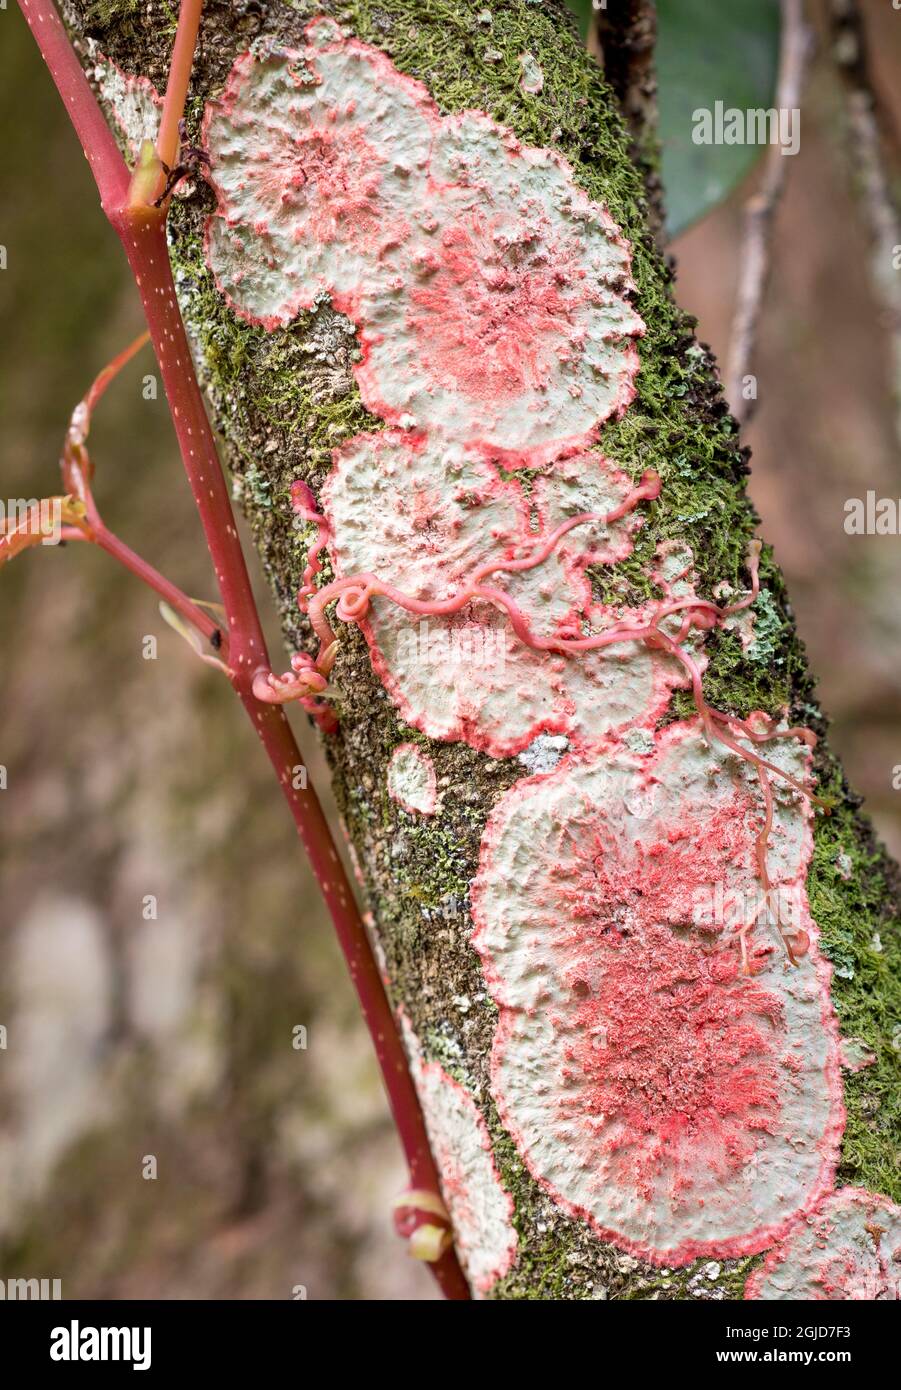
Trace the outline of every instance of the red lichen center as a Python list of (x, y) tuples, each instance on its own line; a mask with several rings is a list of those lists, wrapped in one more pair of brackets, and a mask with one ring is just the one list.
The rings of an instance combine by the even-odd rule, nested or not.
[(521, 225), (511, 234), (508, 222), (488, 218), (475, 210), (445, 230), (429, 281), (411, 291), (410, 327), (419, 340), (422, 363), (436, 382), (451, 382), (456, 390), (474, 397), (509, 400), (545, 384), (555, 358), (572, 338), (575, 311), (588, 297), (573, 258), (545, 224)]
[[(563, 1025), (567, 1035), (565, 1076), (557, 1113), (564, 1124), (588, 1115), (601, 1127), (598, 1140), (617, 1170), (617, 1180), (650, 1199), (658, 1189), (661, 1172), (670, 1183), (673, 1197), (690, 1189), (699, 1165), (725, 1175), (746, 1163), (755, 1151), (755, 1131), (772, 1131), (779, 1116), (780, 1000), (756, 980), (741, 974), (741, 957), (733, 939), (722, 941), (722, 927), (702, 932), (692, 923), (689, 906), (697, 892), (721, 875), (723, 862), (749, 861), (744, 826), (748, 808), (737, 798), (697, 831), (680, 827), (662, 830), (653, 843), (627, 854), (587, 824), (580, 868), (559, 885), (570, 925), (565, 945), (564, 979), (572, 993)], [(605, 1116), (615, 1117), (615, 1130), (602, 1131)]]
[(307, 213), (302, 235), (327, 244), (337, 239), (359, 242), (369, 233), (379, 216), (377, 197), (380, 181), (381, 157), (358, 128), (336, 125), (331, 129), (309, 126), (294, 132), (278, 131), (272, 148), (259, 152), (252, 166), (253, 194), (270, 209), (275, 223), (293, 224), (300, 209)]

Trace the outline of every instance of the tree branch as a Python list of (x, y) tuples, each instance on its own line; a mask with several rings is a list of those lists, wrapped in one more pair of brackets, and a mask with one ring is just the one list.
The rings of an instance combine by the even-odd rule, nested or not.
[[(769, 276), (774, 220), (787, 178), (787, 158), (780, 143), (772, 143), (766, 152), (761, 185), (746, 204), (740, 255), (740, 273), (726, 373), (726, 396), (733, 415), (739, 423), (745, 422), (751, 413), (756, 397), (746, 398), (743, 391), (745, 378), (753, 366), (762, 302)], [(782, 20), (779, 70), (775, 105), (780, 112), (799, 109), (805, 73), (812, 48), (812, 34), (805, 21), (803, 0), (781, 0)]]
[(613, 6), (593, 9), (587, 44), (589, 51), (599, 63), (616, 95), (631, 137), (633, 158), (642, 170), (648, 194), (649, 222), (659, 246), (665, 243), (665, 214), (663, 188), (659, 170), (657, 79), (654, 55), (657, 35), (657, 20), (654, 0), (617, 0)]
[[(894, 421), (897, 440), (901, 446), (901, 267), (897, 263), (901, 241), (901, 215), (892, 191), (887, 150), (893, 133), (877, 97), (870, 70), (865, 25), (857, 0), (831, 0), (832, 56), (844, 87), (850, 152), (871, 245), (870, 276), (873, 290), (880, 305), (890, 350), (890, 383), (895, 411)], [(892, 151), (897, 163), (897, 148)]]

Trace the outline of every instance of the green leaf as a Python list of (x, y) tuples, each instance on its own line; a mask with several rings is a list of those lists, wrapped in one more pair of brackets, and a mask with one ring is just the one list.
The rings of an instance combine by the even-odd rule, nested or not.
[[(701, 108), (713, 111), (718, 100), (727, 108), (749, 109), (768, 108), (774, 105), (778, 65), (780, 0), (657, 0), (658, 32), (656, 56), (659, 90), (659, 131), (662, 148), (662, 175), (666, 197), (668, 233), (673, 237), (718, 204), (742, 181), (762, 151), (759, 145), (694, 144), (693, 112)], [(567, 0), (577, 18), (584, 38), (587, 34), (593, 0)]]
[(587, 40), (588, 29), (590, 18), (592, 11), (592, 0), (567, 0), (568, 5), (578, 19), (579, 27), (583, 40)]
[(657, 62), (663, 183), (666, 197), (668, 233), (675, 236), (725, 198), (742, 181), (762, 151), (759, 145), (695, 144), (692, 139), (694, 111), (702, 107), (713, 111), (716, 101), (743, 111), (774, 106), (777, 75), (780, 21), (778, 0), (729, 0), (728, 6), (704, 0), (658, 0)]

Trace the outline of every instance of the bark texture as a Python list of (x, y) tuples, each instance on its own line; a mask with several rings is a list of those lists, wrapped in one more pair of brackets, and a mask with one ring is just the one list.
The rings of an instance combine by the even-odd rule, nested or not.
[[(196, 140), (204, 102), (219, 91), (235, 57), (262, 33), (298, 45), (307, 20), (323, 10), (429, 88), (444, 113), (483, 109), (529, 145), (558, 147), (589, 196), (604, 202), (631, 244), (638, 309), (646, 324), (635, 401), (603, 430), (603, 454), (635, 479), (652, 466), (663, 480), (663, 494), (629, 559), (594, 576), (606, 602), (637, 603), (649, 597), (647, 571), (656, 546), (667, 539), (692, 545), (701, 594), (710, 598), (719, 584), (747, 587), (744, 559), (756, 519), (744, 489), (748, 463), (720, 390), (715, 366), (671, 297), (670, 275), (653, 241), (654, 216), (614, 97), (560, 3), (498, 0), (489, 7), (456, 0), (359, 0), (344, 5), (213, 3), (206, 9), (189, 110), (189, 131)], [(738, 1298), (759, 1256), (721, 1261), (714, 1272), (660, 1270), (599, 1240), (584, 1222), (564, 1214), (529, 1175), (499, 1118), (489, 1085), (489, 1057), (497, 1020), (471, 940), (470, 891), (486, 819), (505, 791), (526, 774), (518, 758), (492, 759), (463, 744), (432, 742), (400, 721), (355, 627), (343, 628), (335, 672), (341, 728), (327, 743), (339, 802), (356, 855), (395, 1003), (402, 1007), (426, 1054), (468, 1088), (486, 1122), (498, 1171), (515, 1204), (519, 1256), (493, 1298)], [(274, 333), (240, 322), (225, 305), (204, 262), (202, 233), (213, 195), (200, 183), (177, 199), (171, 215), (172, 250), (184, 312), (241, 499), (275, 593), (290, 649), (316, 649), (296, 603), (310, 535), (294, 526), (289, 487), (303, 477), (317, 493), (331, 466), (331, 450), (356, 433), (382, 427), (363, 407), (352, 373), (357, 348), (351, 324), (324, 302)], [(865, 1043), (877, 1060), (846, 1077), (847, 1122), (839, 1178), (901, 1200), (901, 1171), (897, 1154), (899, 952), (897, 872), (879, 848), (824, 739), (815, 753), (821, 791), (840, 799), (832, 817), (818, 817), (807, 894), (833, 967), (833, 998), (843, 1033)], [(744, 716), (758, 708), (826, 733), (779, 573), (766, 555), (754, 642), (746, 651), (734, 630), (711, 635), (705, 686), (712, 704)], [(161, 0), (71, 0), (65, 11), (76, 38), (91, 38), (123, 69), (164, 85), (172, 34), (171, 11)], [(437, 771), (441, 811), (428, 820), (407, 813), (385, 791), (392, 750), (410, 740), (429, 752)], [(523, 92), (520, 54), (531, 53), (544, 75), (541, 92)], [(692, 715), (691, 699), (677, 691), (662, 722)]]
[(655, 61), (657, 18), (653, 0), (625, 0), (611, 8), (594, 11), (588, 38), (588, 49), (600, 64), (617, 100), (631, 137), (630, 156), (643, 170), (648, 191), (648, 221), (660, 245), (664, 244), (665, 203), (660, 171), (660, 155), (657, 131), (657, 81)]

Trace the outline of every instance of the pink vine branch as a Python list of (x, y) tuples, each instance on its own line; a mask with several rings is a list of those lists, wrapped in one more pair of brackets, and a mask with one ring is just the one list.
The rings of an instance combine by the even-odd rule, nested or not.
[(156, 145), (156, 150), (161, 163), (167, 171), (175, 166), (180, 146), (179, 125), (183, 115), (193, 66), (194, 53), (202, 16), (203, 0), (182, 0)]
[[(409, 1238), (412, 1251), (425, 1254), (446, 1297), (468, 1299), (469, 1290), (449, 1241), (437, 1175), (407, 1059), (351, 887), (312, 784), (299, 788), (293, 774), (302, 757), (281, 706), (259, 699), (256, 692), (272, 673), (220, 462), (194, 369), (173, 283), (165, 237), (167, 199), (153, 205), (178, 154), (177, 132), (188, 86), (202, 7), (200, 0), (183, 0), (157, 149), (146, 141), (135, 172), (128, 170), (51, 0), (18, 0), (62, 98), (93, 172), (105, 213), (120, 238), (136, 282), (167, 395), (182, 459), (201, 519), (227, 619), (228, 675), (267, 752), (328, 908), (366, 1019), (408, 1164), (411, 1188), (399, 1228)], [(84, 534), (92, 527), (84, 500), (69, 497), (63, 517), (68, 534), (96, 540), (160, 593), (167, 582), (119, 542)], [(190, 615), (179, 609), (199, 631), (212, 636), (212, 621), (198, 609)], [(166, 599), (176, 607), (188, 601), (170, 586)]]

